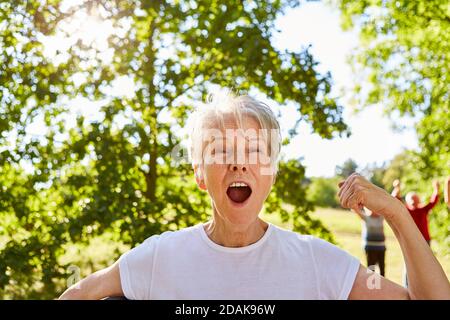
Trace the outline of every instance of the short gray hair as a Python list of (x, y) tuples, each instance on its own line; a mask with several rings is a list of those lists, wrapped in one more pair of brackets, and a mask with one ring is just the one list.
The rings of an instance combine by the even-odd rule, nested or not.
[(243, 116), (248, 116), (257, 121), (263, 132), (270, 132), (270, 139), (267, 139), (269, 145), (271, 166), (276, 174), (278, 167), (278, 160), (281, 147), (281, 136), (279, 123), (274, 113), (268, 105), (247, 95), (235, 95), (228, 90), (218, 93), (208, 95), (207, 104), (199, 105), (190, 118), (190, 138), (189, 155), (193, 164), (199, 164), (203, 159), (197, 159), (196, 154), (203, 154), (195, 149), (204, 147), (201, 142), (203, 138), (202, 132), (215, 120), (219, 122), (219, 129), (224, 129), (224, 123), (223, 116), (230, 113), (234, 115), (240, 129), (243, 127)]

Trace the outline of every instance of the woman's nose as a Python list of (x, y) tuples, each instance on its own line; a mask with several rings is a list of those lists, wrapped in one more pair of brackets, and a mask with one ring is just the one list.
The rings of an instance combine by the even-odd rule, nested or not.
[(231, 171), (236, 172), (246, 172), (247, 170), (247, 166), (244, 164), (231, 164), (230, 167), (229, 167)]

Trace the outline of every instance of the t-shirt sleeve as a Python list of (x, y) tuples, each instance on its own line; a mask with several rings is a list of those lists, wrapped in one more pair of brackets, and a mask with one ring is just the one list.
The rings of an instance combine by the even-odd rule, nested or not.
[(122, 255), (119, 259), (119, 265), (120, 277), (122, 289), (126, 298), (132, 300), (145, 300), (150, 299), (150, 291), (152, 276), (153, 263), (156, 251), (159, 235), (155, 235), (148, 238), (141, 244)]
[(311, 243), (311, 247), (316, 269), (317, 280), (320, 299), (343, 300), (347, 299), (353, 286), (360, 264), (359, 260), (340, 248), (328, 242), (318, 238), (312, 237)]

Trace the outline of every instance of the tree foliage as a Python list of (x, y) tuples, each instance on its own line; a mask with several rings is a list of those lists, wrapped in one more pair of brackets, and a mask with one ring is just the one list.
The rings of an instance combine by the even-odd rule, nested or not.
[(447, 134), (450, 130), (450, 123), (448, 113), (450, 109), (450, 39), (450, 7), (447, 1), (436, 0), (432, 1), (409, 1), (405, 0), (371, 1), (367, 0), (355, 1), (341, 0), (336, 2), (342, 12), (342, 24), (344, 28), (358, 27), (360, 34), (360, 45), (353, 56), (353, 62), (358, 76), (358, 82), (355, 86), (355, 97), (360, 107), (375, 104), (383, 105), (387, 114), (398, 120), (397, 126), (402, 127), (400, 116), (411, 116), (417, 119), (416, 128), (419, 140), (420, 152), (418, 154), (423, 175), (427, 178), (450, 174), (450, 138)]
[(322, 177), (311, 178), (311, 183), (308, 187), (308, 195), (307, 199), (309, 200), (314, 204), (321, 207), (327, 207), (338, 208), (340, 207), (339, 200), (337, 196), (339, 190), (338, 185), (339, 181), (343, 179), (336, 177), (328, 178)]

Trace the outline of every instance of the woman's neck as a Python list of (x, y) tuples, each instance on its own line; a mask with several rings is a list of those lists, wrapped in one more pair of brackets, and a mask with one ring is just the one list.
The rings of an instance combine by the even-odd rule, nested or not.
[(219, 217), (215, 217), (203, 225), (205, 230), (205, 231), (210, 239), (217, 244), (226, 247), (244, 247), (255, 243), (262, 238), (268, 227), (268, 224), (262, 220), (258, 218), (253, 222), (246, 225), (236, 225), (224, 220)]

